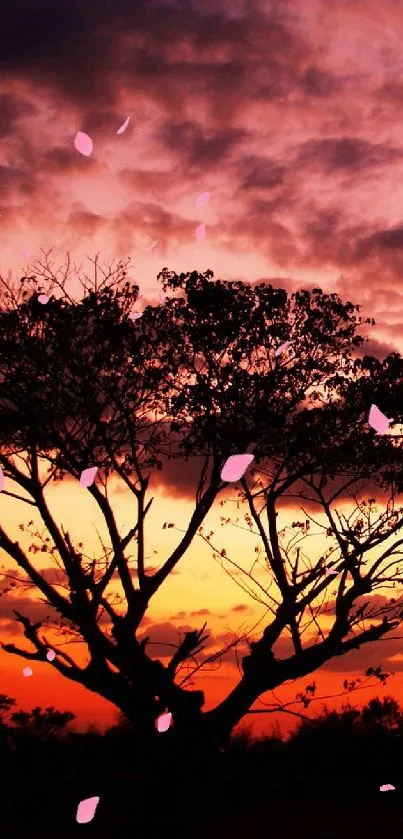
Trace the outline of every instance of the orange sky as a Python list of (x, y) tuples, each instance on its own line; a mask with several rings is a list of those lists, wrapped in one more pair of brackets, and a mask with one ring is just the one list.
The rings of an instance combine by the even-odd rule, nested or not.
[[(401, 101), (403, 97), (401, 41), (403, 5), (390, 0), (381, 3), (319, 0), (204, 3), (144, 0), (69, 4), (67, 0), (47, 0), (41, 13), (29, 3), (11, 2), (4, 11), (0, 80), (0, 266), (18, 274), (39, 258), (41, 248), (53, 248), (57, 266), (69, 249), (78, 267), (98, 250), (104, 259), (131, 256), (133, 278), (146, 298), (157, 294), (156, 276), (164, 265), (176, 271), (213, 269), (215, 276), (225, 279), (271, 280), (288, 289), (318, 285), (362, 305), (361, 315), (377, 318), (367, 349), (382, 357), (391, 349), (401, 351), (403, 221), (400, 214), (403, 188)], [(262, 615), (216, 564), (205, 545), (197, 539), (179, 569), (156, 598), (150, 613), (156, 640), (174, 643), (177, 626), (198, 627), (205, 619), (215, 640), (254, 622)], [(1, 688), (26, 706), (50, 704), (71, 708), (85, 721), (110, 719), (114, 711), (104, 702), (54, 673), (50, 665), (38, 664), (31, 679), (21, 677), (22, 660), (0, 653)], [(161, 528), (162, 519), (184, 527), (192, 507), (177, 475), (177, 486), (159, 487), (148, 525), (150, 565), (161, 563), (179, 535)], [(95, 512), (88, 492), (71, 483), (51, 490), (48, 497), (59, 521), (81, 536), (89, 553), (96, 549)], [(220, 527), (217, 504), (207, 521), (218, 534), (219, 546), (239, 552), (244, 537), (246, 553), (255, 542), (251, 536)], [(223, 695), (234, 676), (233, 664), (227, 663), (203, 682), (209, 702)], [(317, 680), (324, 694), (330, 692), (355, 673), (336, 661)], [(10, 499), (2, 496), (2, 517), (14, 534), (27, 512)], [(0, 598), (2, 640), (10, 640), (11, 599)], [(130, 503), (117, 491), (113, 508), (121, 525), (130, 523)], [(74, 149), (76, 132), (87, 131), (95, 144), (90, 158)], [(381, 644), (384, 664), (399, 653), (399, 641)], [(387, 687), (402, 697), (399, 660), (392, 659), (397, 674)], [(361, 669), (369, 664), (366, 651), (350, 658)], [(209, 203), (199, 208), (195, 198), (206, 190), (212, 195)], [(207, 238), (197, 242), (194, 229), (205, 221)], [(131, 123), (122, 135), (115, 133), (128, 115)], [(144, 249), (156, 240), (153, 251)], [(292, 508), (284, 514), (292, 521)]]

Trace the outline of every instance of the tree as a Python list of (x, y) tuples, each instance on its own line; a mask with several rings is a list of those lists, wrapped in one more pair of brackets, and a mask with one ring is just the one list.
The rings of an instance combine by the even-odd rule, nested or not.
[(44, 711), (39, 706), (27, 712), (22, 710), (11, 713), (11, 721), (17, 734), (27, 734), (41, 739), (45, 739), (59, 735), (64, 732), (68, 724), (75, 719), (75, 715), (69, 711), (59, 711), (51, 707), (47, 707)]
[[(0, 321), (0, 462), (6, 481), (4, 492), (34, 508), (46, 528), (41, 533), (32, 520), (25, 526), (34, 539), (30, 551), (50, 554), (61, 573), (57, 585), (39, 571), (25, 549), (0, 525), (0, 546), (20, 569), (13, 585), (33, 584), (55, 616), (63, 638), (84, 640), (89, 659), (83, 668), (57, 644), (54, 669), (109, 700), (149, 737), (153, 735), (156, 717), (168, 708), (174, 716), (174, 733), (198, 732), (203, 741), (225, 737), (264, 693), (313, 672), (330, 659), (386, 636), (402, 622), (402, 606), (398, 590), (394, 599), (368, 597), (376, 589), (395, 587), (400, 581), (399, 557), (403, 509), (397, 505), (402, 485), (400, 438), (376, 434), (367, 422), (371, 403), (402, 422), (403, 361), (393, 353), (382, 364), (372, 357), (355, 358), (363, 340), (358, 331), (374, 321), (357, 316), (359, 307), (316, 289), (289, 294), (270, 285), (214, 281), (212, 272), (177, 274), (164, 269), (159, 278), (164, 292), (174, 293), (162, 304), (146, 306), (140, 320), (128, 318), (140, 289), (127, 280), (127, 263), (103, 271), (95, 259), (93, 281), (83, 278), (84, 296), (77, 302), (65, 290), (72, 271), (70, 261), (58, 275), (47, 256), (15, 289), (6, 281)], [(151, 601), (197, 537), (205, 539), (228, 573), (236, 566), (238, 583), (262, 604), (267, 616), (264, 631), (249, 644), (238, 683), (215, 709), (203, 711), (204, 693), (187, 689), (192, 671), (183, 678), (183, 669), (205, 646), (204, 628), (187, 633), (167, 666), (153, 657), (140, 627)], [(167, 460), (187, 461), (192, 456), (200, 465), (193, 513), (173, 552), (153, 574), (147, 570), (144, 522), (152, 504), (149, 487), (154, 471), (163, 469)], [(253, 451), (254, 463), (238, 484), (238, 505), (246, 505), (246, 526), (260, 541), (255, 558), (267, 568), (264, 582), (242, 564), (250, 557), (231, 558), (214, 546), (202, 527), (214, 503), (224, 504), (228, 486), (220, 477), (228, 456)], [(103, 518), (109, 539), (98, 556), (87, 556), (51, 512), (46, 490), (52, 480), (76, 479), (91, 465), (99, 469), (95, 480), (87, 489)], [(34, 651), (3, 643), (3, 649), (29, 660), (44, 659), (49, 646), (41, 624), (18, 612), (16, 616)], [(132, 527), (120, 533), (108, 494), (110, 477), (121, 480), (137, 505)], [(288, 529), (280, 526), (282, 505), (290, 496), (300, 504), (303, 518)], [(328, 540), (329, 547), (319, 558), (302, 549), (314, 531)], [(381, 513), (373, 496), (366, 500), (363, 493), (376, 488), (385, 502)], [(274, 649), (289, 636), (292, 649), (280, 659)], [(116, 578), (122, 588), (120, 597), (110, 593)], [(342, 508), (346, 498), (355, 502), (351, 514)], [(45, 306), (37, 298), (44, 287), (49, 299)], [(135, 545), (134, 567), (127, 551)], [(223, 524), (239, 523), (223, 516)], [(289, 345), (276, 355), (279, 343)]]

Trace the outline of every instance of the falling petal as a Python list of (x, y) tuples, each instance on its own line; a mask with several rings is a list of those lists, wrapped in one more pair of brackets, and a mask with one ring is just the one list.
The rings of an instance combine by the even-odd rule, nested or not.
[(395, 788), (394, 786), (390, 784), (388, 784), (380, 786), (380, 791), (384, 791), (395, 790)]
[(290, 344), (290, 342), (288, 341), (279, 346), (275, 352), (275, 356), (279, 356)]
[(119, 135), (123, 133), (126, 129), (128, 126), (130, 119), (130, 115), (120, 127), (117, 131), (118, 136)]
[(22, 252), (22, 256), (25, 260), (26, 259), (29, 257), (29, 251), (25, 250)]
[(33, 672), (31, 668), (30, 667), (27, 667), (23, 668), (22, 672), (24, 676), (25, 677), (29, 677), (33, 675)]
[(201, 223), (196, 229), (196, 239), (200, 241), (205, 239), (206, 235), (206, 227), (204, 223)]
[(157, 240), (154, 240), (150, 245), (143, 249), (146, 251), (149, 252), (154, 249), (157, 244)]
[(134, 321), (140, 318), (141, 318), (143, 313), (131, 313), (130, 315), (129, 313), (129, 318)]
[(204, 192), (200, 194), (199, 195), (196, 200), (196, 204), (199, 206), (203, 206), (209, 202), (210, 200), (210, 193), (208, 192)]
[(83, 824), (90, 822), (94, 817), (96, 810), (100, 800), (100, 796), (95, 796), (83, 800), (80, 802), (77, 809), (76, 820), (78, 823)]
[(158, 299), (161, 304), (164, 304), (166, 299), (167, 299), (163, 292), (160, 292), (158, 296)]
[(390, 421), (377, 407), (374, 403), (371, 407), (368, 420), (369, 425), (379, 433), (384, 433), (388, 430)]
[(76, 149), (82, 154), (86, 156), (92, 155), (93, 147), (93, 142), (91, 138), (87, 134), (82, 132), (78, 132), (75, 138), (74, 143)]
[(331, 569), (326, 568), (325, 571), (326, 575), (330, 576), (337, 575), (338, 575), (339, 572), (337, 570)]
[(240, 455), (234, 455), (229, 457), (226, 461), (221, 472), (221, 479), (226, 482), (235, 482), (241, 479), (252, 461), (254, 460), (254, 456), (250, 454), (242, 454)]
[(168, 730), (171, 724), (172, 717), (172, 713), (168, 712), (159, 716), (156, 722), (158, 732), (162, 733)]
[(81, 474), (79, 483), (83, 487), (89, 487), (93, 482), (98, 471), (98, 467), (91, 467), (84, 470)]
[(4, 486), (4, 475), (2, 470), (0, 468), (0, 492), (3, 490)]
[(49, 301), (49, 297), (48, 296), (44, 294), (40, 294), (38, 297), (38, 301), (42, 304), (45, 304)]
[(55, 659), (56, 655), (55, 651), (51, 649), (47, 651), (46, 656), (46, 657), (48, 661), (52, 661)]

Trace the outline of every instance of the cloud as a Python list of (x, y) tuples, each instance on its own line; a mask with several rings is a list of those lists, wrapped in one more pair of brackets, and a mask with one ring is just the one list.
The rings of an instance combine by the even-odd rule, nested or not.
[(193, 167), (202, 168), (221, 164), (236, 148), (242, 142), (247, 138), (248, 134), (245, 129), (225, 129), (220, 131), (208, 132), (198, 123), (189, 121), (175, 124), (168, 123), (160, 133), (159, 138), (164, 147), (179, 157), (183, 168)]
[(37, 112), (35, 105), (30, 101), (9, 91), (4, 93), (0, 94), (0, 138), (5, 138), (13, 134), (20, 119), (29, 116), (34, 116)]
[[(395, 77), (400, 45), (388, 43), (401, 22), (396, 3), (382, 3), (382, 24), (374, 40), (370, 22), (379, 12), (379, 5), (370, 2), (364, 15), (357, 4), (305, 3), (233, 3), (121, 0), (108, 4), (44, 0), (41, 6), (19, 0), (6, 4), (3, 15), (2, 76), (0, 80), (0, 133), (4, 142), (0, 178), (4, 195), (0, 221), (0, 245), (15, 258), (17, 237), (36, 235), (38, 244), (116, 249), (120, 255), (144, 247), (145, 239), (158, 239), (158, 255), (173, 254), (178, 272), (195, 260), (194, 241), (196, 190), (212, 190), (206, 256), (213, 269), (220, 259), (231, 279), (239, 271), (253, 283), (257, 275), (289, 290), (321, 284), (363, 305), (361, 314), (376, 317), (378, 330), (362, 350), (382, 357), (401, 344), (403, 245), (400, 204), (402, 153), (399, 144), (398, 116), (403, 87)], [(153, 485), (175, 498), (193, 498), (201, 462), (192, 458), (187, 462), (165, 462)], [(94, 139), (94, 154), (86, 160), (76, 152), (72, 143), (77, 130), (87, 131)], [(122, 138), (116, 136), (117, 128), (129, 113), (132, 121)], [(137, 270), (143, 278), (143, 262)]]
[[(351, 651), (341, 656), (337, 656), (327, 662), (321, 669), (331, 672), (364, 672), (370, 667), (376, 667), (380, 665), (387, 671), (397, 672), (403, 670), (402, 644), (400, 640), (389, 640), (385, 635), (385, 639), (373, 643), (363, 644), (360, 649)], [(394, 658), (399, 655), (402, 658)]]
[(402, 159), (403, 154), (400, 150), (381, 143), (374, 143), (354, 137), (346, 137), (340, 138), (314, 139), (301, 144), (297, 152), (296, 167), (313, 167), (322, 169), (326, 175), (348, 172), (350, 177), (370, 169), (372, 173), (379, 167), (384, 167), (394, 164)]
[(299, 81), (299, 85), (304, 94), (310, 97), (315, 97), (319, 99), (326, 97), (326, 100), (334, 94), (342, 92), (346, 87), (348, 83), (348, 77), (343, 77), (337, 76), (328, 71), (315, 66), (310, 66), (302, 75)]
[[(175, 651), (179, 646), (186, 632), (194, 631), (194, 627), (186, 623), (182, 624), (176, 625), (169, 621), (157, 623), (151, 624), (144, 635), (139, 636), (140, 641), (147, 636), (151, 639), (147, 645), (147, 650), (150, 656), (154, 658), (171, 658)], [(210, 635), (208, 639), (204, 644), (204, 647), (210, 647), (214, 642), (214, 638)]]
[[(403, 670), (402, 641), (386, 637), (378, 642), (364, 644), (358, 649), (339, 656), (335, 656), (327, 661), (317, 672), (332, 672), (347, 673), (356, 672), (362, 674), (370, 667), (375, 667), (382, 665), (384, 669), (390, 672)], [(273, 647), (273, 651), (278, 659), (286, 659), (293, 656), (295, 652), (291, 638), (287, 636), (282, 636)], [(394, 656), (401, 656), (401, 660), (394, 658)], [(310, 646), (307, 640), (304, 646)]]
[(274, 159), (268, 157), (260, 157), (256, 155), (246, 157), (242, 159), (238, 167), (240, 177), (244, 179), (240, 187), (243, 190), (272, 190), (284, 183), (286, 172), (286, 167)]
[(71, 212), (67, 220), (67, 224), (74, 230), (80, 233), (81, 236), (91, 237), (103, 226), (104, 220), (102, 216), (87, 211), (83, 208), (78, 208)]
[(33, 621), (44, 621), (48, 618), (53, 621), (60, 621), (60, 615), (51, 607), (39, 601), (24, 595), (19, 596), (3, 595), (0, 599), (0, 611), (1, 633), (14, 635), (22, 632), (22, 628), (16, 619), (13, 610), (19, 611), (22, 615)]

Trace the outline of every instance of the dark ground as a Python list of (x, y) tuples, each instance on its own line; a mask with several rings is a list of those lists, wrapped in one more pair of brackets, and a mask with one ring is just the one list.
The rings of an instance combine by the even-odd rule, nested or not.
[[(215, 760), (200, 761), (191, 753), (182, 763), (176, 750), (172, 754), (170, 734), (160, 735), (157, 755), (145, 750), (143, 758), (131, 734), (117, 729), (106, 735), (70, 735), (62, 741), (23, 736), (15, 748), (2, 744), (0, 766), (1, 814), (1, 835), (8, 839), (61, 839), (118, 837), (135, 836), (139, 839), (174, 836), (181, 839), (252, 839), (271, 835), (287, 839), (319, 837), (323, 839), (383, 839), (390, 835), (399, 835), (403, 828), (403, 739), (400, 732), (390, 732), (379, 726), (367, 731), (330, 726), (313, 731), (309, 726), (286, 743), (274, 739), (248, 744), (239, 737)], [(101, 799), (93, 821), (83, 826), (75, 821), (78, 801), (98, 794)], [(388, 783), (394, 784), (395, 791), (381, 793), (379, 786)]]

